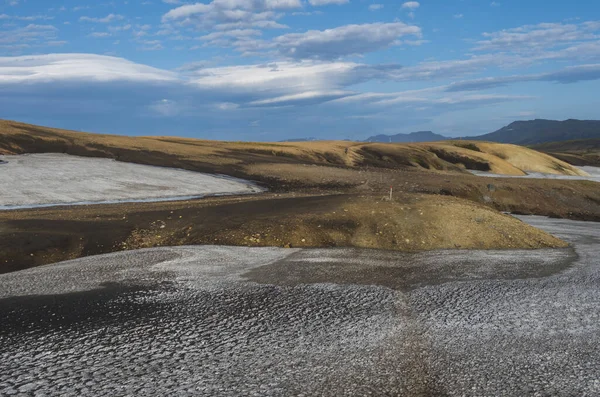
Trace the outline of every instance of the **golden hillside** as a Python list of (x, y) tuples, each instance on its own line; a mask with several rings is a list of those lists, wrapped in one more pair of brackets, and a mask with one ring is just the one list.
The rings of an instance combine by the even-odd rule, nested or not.
[(165, 155), (170, 166), (180, 166), (187, 161), (200, 162), (205, 171), (227, 173), (248, 173), (249, 167), (259, 164), (279, 163), (329, 165), (347, 167), (415, 168), (436, 171), (450, 171), (463, 172), (470, 169), (508, 175), (524, 175), (526, 171), (571, 175), (586, 175), (581, 170), (548, 155), (521, 146), (480, 142), (456, 141), (410, 144), (388, 144), (339, 141), (294, 142), (286, 143), (232, 142), (166, 137), (133, 137), (84, 133), (36, 126), (12, 121), (0, 121), (0, 153), (12, 154), (48, 152), (59, 152), (78, 155), (114, 158), (118, 160), (160, 165), (165, 165)]

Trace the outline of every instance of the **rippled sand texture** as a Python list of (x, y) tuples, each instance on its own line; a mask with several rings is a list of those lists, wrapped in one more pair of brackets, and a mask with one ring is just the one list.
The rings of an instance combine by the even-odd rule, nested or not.
[(289, 250), (273, 248), (207, 247), (161, 248), (91, 257), (0, 276), (0, 395), (27, 394), (107, 396), (120, 395), (420, 395), (596, 395), (600, 393), (600, 320), (599, 258), (600, 230), (598, 224), (528, 217), (523, 219), (574, 243), (574, 249), (531, 251), (441, 251), (419, 254), (364, 250)]
[(262, 189), (249, 182), (237, 179), (168, 168), (148, 166), (97, 158), (88, 158), (59, 154), (30, 154), (18, 156), (1, 156), (7, 163), (0, 166), (0, 186), (7, 187), (0, 189), (0, 209), (43, 206), (62, 204), (75, 204), (165, 200), (175, 198), (179, 199), (212, 195), (258, 193)]

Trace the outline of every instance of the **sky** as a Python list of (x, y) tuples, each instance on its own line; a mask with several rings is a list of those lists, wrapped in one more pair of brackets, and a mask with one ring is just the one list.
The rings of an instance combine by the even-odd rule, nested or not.
[(343, 139), (362, 140), (372, 135), (405, 133), (427, 130), (453, 137), (486, 134), (519, 119), (600, 119), (600, 3), (594, 1), (490, 0), (206, 0), (199, 2), (179, 0), (0, 0), (0, 118), (83, 131), (132, 135), (164, 135), (226, 140), (275, 141), (292, 138)]

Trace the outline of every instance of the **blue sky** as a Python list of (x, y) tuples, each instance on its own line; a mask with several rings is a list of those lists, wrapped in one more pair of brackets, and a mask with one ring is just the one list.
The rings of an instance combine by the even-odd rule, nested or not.
[(140, 0), (89, 1), (79, 0), (0, 0), (0, 118), (86, 131), (135, 135), (172, 135), (231, 140), (277, 140), (300, 137), (361, 140), (371, 135), (429, 130), (455, 137), (488, 133), (516, 120), (540, 118), (561, 119), (598, 119), (600, 83), (600, 5), (592, 1), (561, 2), (533, 0), (428, 0), (418, 1), (368, 0)]

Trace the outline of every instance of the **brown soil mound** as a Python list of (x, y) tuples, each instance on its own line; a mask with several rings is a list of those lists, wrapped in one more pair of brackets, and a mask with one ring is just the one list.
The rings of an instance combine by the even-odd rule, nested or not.
[(226, 228), (210, 234), (209, 241), (213, 238), (215, 243), (229, 245), (303, 247), (352, 247), (412, 251), (452, 248), (491, 249), (565, 247), (565, 243), (537, 229), (524, 224), (515, 218), (457, 199), (446, 197), (430, 197), (417, 195), (391, 201), (367, 197), (329, 197), (321, 199), (314, 206), (286, 215), (283, 220), (276, 214), (265, 214), (232, 228)]
[(514, 218), (465, 200), (449, 197), (406, 194), (397, 195), (392, 202), (373, 196), (332, 195), (322, 196), (266, 195), (253, 197), (215, 198), (183, 202), (82, 206), (0, 212), (0, 273), (85, 256), (146, 247), (205, 244), (294, 247), (357, 247), (412, 251), (446, 248), (469, 248), (478, 249), (564, 247), (565, 243)]

